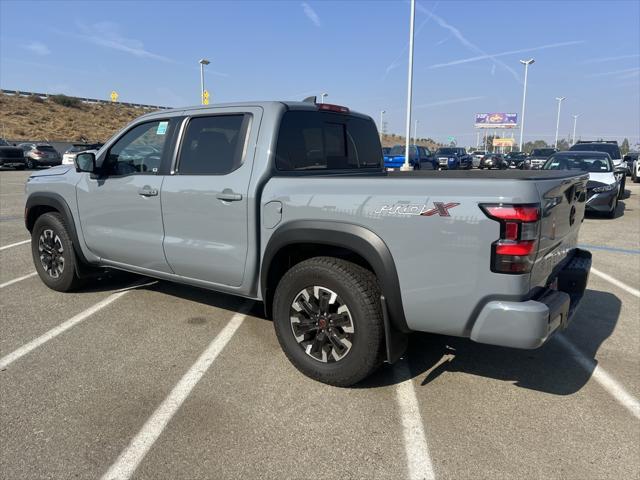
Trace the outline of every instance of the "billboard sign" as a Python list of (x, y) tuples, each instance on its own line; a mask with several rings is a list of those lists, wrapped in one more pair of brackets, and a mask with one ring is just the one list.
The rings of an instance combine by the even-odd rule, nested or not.
[(477, 113), (475, 117), (475, 128), (512, 128), (517, 126), (517, 113)]
[(515, 143), (515, 140), (511, 138), (493, 138), (492, 142), (494, 147), (513, 147)]

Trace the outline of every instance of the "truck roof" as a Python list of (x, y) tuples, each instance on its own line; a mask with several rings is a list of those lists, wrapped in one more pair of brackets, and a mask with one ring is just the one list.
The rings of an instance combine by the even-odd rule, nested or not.
[[(265, 110), (269, 110), (274, 108), (279, 108), (284, 105), (289, 110), (307, 110), (312, 111), (317, 110), (316, 104), (307, 102), (282, 100), (280, 101), (257, 101), (235, 102), (220, 103), (205, 105), (197, 105), (161, 110), (148, 113), (138, 118), (143, 118), (166, 115), (168, 113), (184, 112), (189, 113), (200, 110), (205, 110), (217, 108), (250, 107), (261, 107)], [(353, 115), (369, 119), (371, 116), (349, 109), (349, 115)]]

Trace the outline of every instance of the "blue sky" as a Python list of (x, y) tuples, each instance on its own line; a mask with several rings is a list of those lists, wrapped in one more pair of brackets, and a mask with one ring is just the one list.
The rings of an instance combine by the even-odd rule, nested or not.
[[(327, 102), (343, 104), (379, 119), (379, 111), (385, 109), (389, 132), (403, 133), (406, 97), (409, 8), (408, 1), (251, 1), (37, 2), (1, 0), (0, 5), (0, 86), (4, 88), (104, 98), (116, 89), (122, 101), (177, 106), (199, 103), (199, 57), (210, 58), (205, 81), (215, 102), (264, 99), (296, 99), (328, 91)], [(640, 1), (625, 1), (421, 1), (417, 3), (414, 72), (414, 117), (419, 120), (418, 135), (443, 140), (452, 134), (463, 145), (475, 144), (474, 117), (475, 112), (521, 112), (523, 68), (517, 60), (532, 57), (537, 61), (529, 70), (525, 139), (554, 140), (557, 96), (563, 96), (560, 137), (567, 137), (572, 129), (572, 114), (579, 114), (577, 131), (580, 138), (605, 137), (640, 142)]]

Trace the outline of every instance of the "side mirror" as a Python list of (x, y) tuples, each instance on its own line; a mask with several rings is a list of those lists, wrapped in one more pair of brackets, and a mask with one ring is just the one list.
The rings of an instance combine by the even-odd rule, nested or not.
[(614, 169), (614, 173), (621, 174), (626, 174), (627, 169), (626, 166), (627, 165), (619, 165), (621, 166), (616, 166)]
[(77, 172), (95, 173), (96, 169), (96, 159), (94, 153), (79, 153), (76, 157), (74, 161)]

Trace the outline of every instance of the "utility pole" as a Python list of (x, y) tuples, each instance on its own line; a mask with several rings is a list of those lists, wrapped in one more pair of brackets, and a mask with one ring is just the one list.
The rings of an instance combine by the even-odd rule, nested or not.
[(523, 147), (523, 137), (524, 131), (525, 113), (526, 99), (527, 87), (528, 69), (529, 65), (535, 63), (535, 60), (532, 58), (528, 60), (519, 60), (525, 67), (524, 85), (523, 94), (522, 108), (521, 113), (521, 123), (520, 134), (519, 149), (522, 153)]
[(576, 129), (577, 119), (579, 116), (579, 114), (574, 114), (573, 117), (574, 120), (573, 127), (572, 144), (575, 145), (576, 143)]
[(411, 0), (410, 9), (410, 25), (409, 48), (408, 86), (407, 95), (407, 113), (406, 118), (405, 141), (406, 145), (405, 152), (405, 161), (400, 169), (404, 171), (411, 170), (409, 162), (410, 144), (410, 137), (412, 97), (413, 64), (414, 48), (414, 34), (415, 12), (415, 0)]
[(379, 127), (380, 137), (382, 140), (383, 132), (384, 128), (383, 117), (386, 112), (385, 110), (381, 110), (380, 113), (380, 123)]

